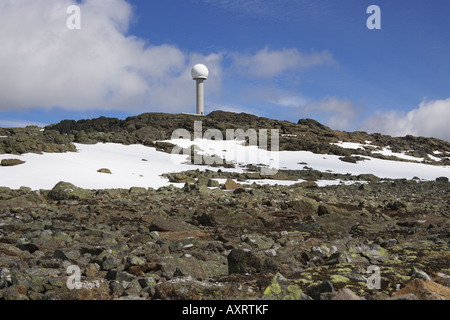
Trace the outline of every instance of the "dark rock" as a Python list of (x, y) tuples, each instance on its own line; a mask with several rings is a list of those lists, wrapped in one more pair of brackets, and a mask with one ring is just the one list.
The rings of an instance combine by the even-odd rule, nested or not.
[(127, 283), (129, 283), (137, 278), (133, 275), (127, 272), (115, 269), (113, 269), (108, 271), (105, 277), (105, 279), (113, 281), (118, 281), (125, 288)]
[(346, 157), (342, 157), (338, 159), (344, 162), (352, 163), (356, 164), (358, 160), (358, 158), (357, 157), (349, 156), (344, 156)]
[(33, 253), (41, 249), (40, 248), (38, 245), (37, 245), (33, 243), (25, 243), (23, 244), (19, 244), (17, 247), (22, 250), (25, 251), (29, 251), (27, 252)]
[(327, 205), (325, 205), (321, 204), (320, 206), (319, 204), (318, 211), (318, 215), (321, 216), (326, 215), (331, 213), (331, 211)]
[(136, 279), (134, 279), (128, 284), (125, 290), (125, 294), (128, 296), (135, 296), (139, 297), (140, 291), (141, 293), (142, 288), (138, 280)]
[(335, 295), (336, 293), (334, 289), (333, 284), (329, 281), (327, 280), (318, 285), (315, 286), (305, 291), (306, 294), (315, 300), (328, 300), (329, 297)]
[[(58, 269), (61, 267), (61, 263), (60, 260), (56, 259), (41, 259), (37, 260), (37, 265), (43, 268), (54, 269)], [(66, 260), (68, 259), (63, 259)]]
[(54, 257), (63, 260), (70, 260), (74, 261), (77, 260), (80, 256), (81, 255), (79, 250), (66, 250), (57, 249), (54, 253)]
[(243, 188), (238, 188), (234, 190), (233, 194), (239, 194), (246, 193), (246, 190)]
[(227, 258), (228, 262), (228, 274), (241, 273), (256, 273), (261, 271), (262, 267), (262, 263), (259, 257), (255, 256), (250, 250), (238, 249), (232, 249)]
[(122, 259), (116, 257), (110, 256), (108, 257), (106, 257), (102, 262), (101, 266), (102, 270), (106, 270), (106, 271), (115, 269), (119, 268), (122, 264)]
[(125, 289), (121, 283), (119, 281), (113, 280), (114, 281), (110, 281), (109, 285), (110, 293), (114, 298), (117, 298), (123, 295), (125, 291)]
[(398, 210), (402, 209), (407, 208), (407, 204), (405, 202), (401, 201), (395, 201), (393, 202), (388, 204), (387, 208), (391, 210)]

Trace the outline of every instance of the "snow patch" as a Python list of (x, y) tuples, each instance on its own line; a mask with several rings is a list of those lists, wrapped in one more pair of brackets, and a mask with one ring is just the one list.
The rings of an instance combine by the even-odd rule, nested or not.
[[(88, 189), (147, 187), (157, 188), (170, 185), (182, 188), (184, 183), (170, 183), (162, 174), (198, 169), (203, 170), (244, 173), (248, 164), (261, 165), (292, 170), (302, 170), (306, 162), (311, 169), (326, 172), (357, 175), (362, 174), (373, 174), (381, 178), (398, 179), (402, 178), (411, 179), (416, 176), (420, 179), (433, 181), (438, 177), (450, 177), (450, 167), (430, 165), (419, 163), (396, 161), (367, 157), (371, 161), (362, 161), (355, 164), (341, 161), (339, 156), (315, 154), (307, 151), (287, 151), (275, 152), (259, 149), (253, 146), (244, 146), (242, 141), (180, 140), (170, 140), (171, 143), (185, 147), (195, 144), (200, 148), (202, 153), (215, 154), (230, 162), (234, 162), (241, 166), (234, 168), (227, 168), (188, 164), (186, 154), (170, 154), (158, 151), (154, 148), (138, 145), (127, 146), (113, 143), (100, 143), (92, 145), (75, 144), (79, 152), (32, 154), (26, 154), (14, 157), (24, 161), (23, 165), (11, 167), (0, 167), (0, 185), (15, 189), (26, 186), (34, 190), (51, 189), (60, 181), (70, 182), (77, 186)], [(269, 180), (249, 180), (250, 183), (288, 185), (304, 181)], [(318, 181), (319, 186), (342, 183), (339, 179), (330, 181)], [(96, 171), (102, 168), (109, 168), (113, 174), (103, 174)], [(11, 158), (9, 154), (2, 154), (0, 160)]]
[(412, 161), (416, 161), (420, 162), (424, 161), (424, 158), (420, 158), (411, 156), (405, 154), (405, 152), (400, 153), (392, 152), (390, 147), (388, 146), (379, 151), (374, 151), (371, 153), (381, 154), (387, 156), (393, 156), (398, 157), (398, 158)]

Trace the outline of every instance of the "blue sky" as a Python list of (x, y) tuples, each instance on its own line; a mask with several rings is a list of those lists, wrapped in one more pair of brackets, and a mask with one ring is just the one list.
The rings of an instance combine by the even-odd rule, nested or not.
[[(145, 112), (193, 112), (195, 108), (195, 86), (188, 73), (195, 62), (207, 64), (211, 74), (205, 85), (205, 111), (222, 110), (252, 113), (261, 116), (296, 122), (299, 118), (313, 118), (333, 128), (347, 131), (360, 130), (398, 135), (409, 134), (438, 137), (450, 141), (450, 131), (447, 124), (450, 119), (450, 23), (448, 17), (450, 3), (446, 1), (389, 0), (167, 0), (163, 1), (143, 0), (39, 0), (19, 0), (14, 2), (7, 0), (0, 3), (0, 39), (7, 49), (0, 58), (0, 127), (30, 123), (49, 124), (65, 119), (79, 119), (106, 116), (123, 118)], [(81, 9), (81, 30), (68, 30), (66, 7), (77, 3)], [(381, 30), (369, 30), (365, 24), (370, 15), (365, 12), (370, 5), (378, 5), (381, 10)]]

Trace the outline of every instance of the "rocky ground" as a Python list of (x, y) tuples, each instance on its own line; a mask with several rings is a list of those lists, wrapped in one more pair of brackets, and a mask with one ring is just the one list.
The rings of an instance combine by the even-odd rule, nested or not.
[[(84, 190), (62, 181), (51, 190), (33, 191), (25, 187), (18, 190), (0, 188), (0, 299), (8, 300), (77, 299), (99, 300), (120, 299), (178, 299), (199, 300), (248, 299), (253, 300), (274, 299), (414, 299), (429, 300), (450, 299), (450, 208), (448, 179), (442, 178), (435, 182), (422, 182), (413, 180), (381, 181), (375, 180), (360, 184), (319, 187), (313, 182), (287, 186), (271, 186), (246, 185), (236, 175), (220, 186), (213, 180), (218, 174), (207, 170), (182, 173), (170, 178), (186, 182), (185, 188), (165, 187), (157, 190), (140, 188), (105, 190)], [(376, 269), (381, 276), (379, 289), (367, 284), (375, 285)], [(68, 289), (68, 281), (76, 287)]]
[[(272, 177), (261, 177), (256, 167), (249, 166), (244, 174), (194, 170), (164, 175), (172, 183), (185, 183), (184, 188), (164, 187), (157, 190), (141, 188), (100, 190), (85, 190), (65, 182), (58, 183), (52, 190), (33, 191), (26, 187), (16, 190), (0, 187), (0, 300), (49, 300), (170, 299), (205, 300), (248, 299), (252, 300), (307, 299), (367, 300), (406, 299), (437, 300), (450, 298), (450, 185), (447, 177), (437, 177), (436, 181), (404, 180), (382, 180), (372, 175), (351, 176), (316, 171), (306, 167), (297, 171), (280, 171)], [(109, 142), (152, 146), (169, 153), (173, 145), (157, 141), (169, 139), (174, 129), (183, 128), (193, 133), (193, 117), (188, 115), (144, 114), (124, 120), (109, 118), (63, 122), (43, 128), (0, 129), (0, 154), (12, 155), (1, 162), (0, 166), (19, 166), (24, 163), (13, 156), (25, 153), (60, 152), (76, 152), (75, 143)], [(332, 130), (313, 120), (303, 119), (295, 123), (217, 111), (201, 118), (203, 129), (280, 129), (280, 150), (302, 150), (342, 156), (342, 161), (359, 161), (355, 155), (390, 158), (380, 154), (372, 154), (370, 148), (350, 150), (331, 144), (340, 141), (363, 143), (371, 140), (373, 148), (389, 146), (393, 152), (406, 152), (434, 165), (449, 165), (450, 143), (438, 139), (407, 136), (400, 138), (362, 132), (349, 133)], [(245, 181), (263, 178), (307, 181), (291, 186), (248, 185)], [(315, 183), (320, 179), (339, 179), (354, 184), (320, 187)], [(228, 179), (223, 185), (214, 179)]]

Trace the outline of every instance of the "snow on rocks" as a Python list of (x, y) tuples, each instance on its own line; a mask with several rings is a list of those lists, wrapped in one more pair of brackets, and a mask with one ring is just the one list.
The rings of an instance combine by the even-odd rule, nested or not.
[[(35, 190), (42, 189), (52, 189), (59, 181), (67, 181), (82, 188), (93, 189), (143, 187), (157, 188), (171, 184), (177, 187), (184, 187), (182, 183), (171, 183), (161, 175), (165, 173), (180, 172), (194, 169), (218, 171), (217, 167), (191, 164), (187, 163), (187, 156), (182, 154), (172, 154), (158, 151), (154, 148), (141, 145), (126, 145), (110, 143), (99, 143), (91, 145), (76, 144), (77, 152), (33, 154), (29, 153), (16, 157), (25, 163), (16, 167), (0, 167), (0, 185), (11, 188), (29, 187)], [(228, 162), (236, 164), (235, 168), (219, 168), (224, 171), (245, 173), (245, 167), (250, 164), (264, 165), (279, 170), (303, 170), (305, 162), (310, 169), (326, 172), (357, 175), (364, 174), (372, 174), (382, 179), (387, 178), (396, 179), (417, 177), (424, 180), (434, 181), (438, 177), (450, 177), (450, 166), (427, 165), (422, 163), (404, 162), (367, 157), (355, 164), (341, 161), (339, 156), (318, 154), (306, 151), (269, 151), (243, 145), (241, 141), (213, 141), (203, 139), (199, 141), (181, 140), (171, 140), (170, 142), (185, 148), (196, 143), (199, 154), (214, 154)], [(271, 184), (294, 184), (302, 181), (288, 181), (266, 180)], [(109, 168), (113, 174), (103, 174), (97, 171), (102, 168)], [(0, 156), (0, 161), (11, 156), (5, 154)], [(327, 181), (321, 181), (320, 186), (327, 185)], [(256, 180), (258, 184), (267, 182), (263, 180)], [(336, 180), (329, 183), (335, 184)]]

